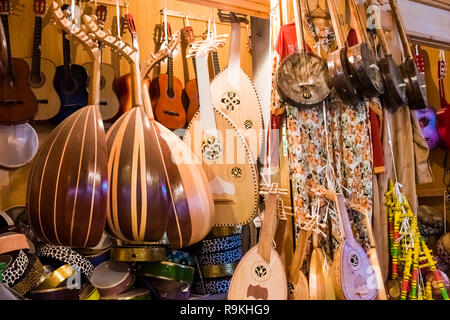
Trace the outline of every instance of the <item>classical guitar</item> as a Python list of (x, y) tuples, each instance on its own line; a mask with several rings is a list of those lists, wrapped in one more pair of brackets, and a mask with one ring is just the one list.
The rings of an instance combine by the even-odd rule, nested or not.
[(441, 110), (437, 112), (436, 124), (441, 142), (441, 144), (445, 149), (450, 150), (450, 103), (446, 100), (444, 82), (445, 76), (446, 78), (447, 66), (445, 60), (444, 52), (440, 50), (440, 58), (438, 62), (438, 74), (439, 92), (440, 98)]
[[(133, 108), (119, 118), (108, 131), (107, 142), (109, 155), (110, 203), (108, 210), (108, 228), (115, 236), (123, 240), (142, 242), (160, 240), (165, 231), (173, 247), (179, 248), (198, 242), (211, 230), (214, 214), (214, 209), (211, 191), (205, 174), (189, 149), (176, 135), (154, 120), (148, 92), (148, 81), (141, 82), (141, 78), (147, 79), (153, 66), (164, 59), (178, 45), (179, 33), (175, 34), (168, 46), (155, 55), (144, 67), (141, 76), (139, 64), (139, 50), (122, 42), (117, 38), (106, 34), (97, 26), (91, 17), (85, 15), (84, 19), (87, 29), (94, 34), (96, 39), (116, 50), (130, 63), (133, 87)], [(124, 193), (120, 190), (129, 190), (129, 193)]]
[(273, 237), (276, 226), (278, 213), (280, 206), (279, 193), (284, 191), (278, 189), (278, 184), (274, 184), (269, 187), (264, 187), (262, 193), (265, 194), (265, 212), (258, 244), (248, 251), (239, 263), (233, 275), (230, 285), (228, 295), (228, 300), (286, 300), (288, 292), (286, 274), (280, 258), (273, 246)]
[[(199, 98), (198, 93), (197, 78), (190, 79), (189, 72), (189, 67), (188, 62), (186, 56), (188, 47), (191, 43), (195, 41), (195, 38), (192, 26), (191, 27), (187, 21), (187, 24), (181, 31), (181, 45), (182, 51), (184, 76), (185, 86), (183, 90), (183, 104), (186, 110), (186, 115), (187, 123), (189, 123), (192, 119), (199, 108)], [(196, 66), (195, 59), (192, 59), (193, 64), (194, 68), (194, 72), (196, 75)]]
[(213, 193), (216, 214), (214, 224), (218, 226), (231, 225), (242, 225), (251, 221), (258, 209), (258, 177), (256, 164), (244, 137), (230, 118), (214, 106), (211, 97), (207, 58), (208, 52), (215, 48), (223, 46), (224, 41), (208, 39), (203, 42), (192, 43), (191, 51), (199, 50), (196, 55), (197, 78), (199, 90), (200, 108), (188, 126), (184, 139), (201, 163), (205, 171)]
[(54, 129), (40, 149), (32, 168), (29, 180), (28, 191), (28, 213), (30, 224), (39, 237), (51, 244), (81, 248), (97, 246), (102, 237), (106, 220), (106, 214), (108, 190), (108, 163), (105, 134), (101, 117), (98, 107), (100, 99), (100, 51), (97, 44), (85, 32), (70, 21), (57, 2), (53, 1), (51, 8), (53, 17), (58, 28), (71, 35), (73, 39), (81, 43), (88, 53), (93, 63), (89, 100), (90, 106), (84, 106), (79, 110), (70, 115)]
[[(119, 110), (119, 101), (114, 91), (113, 86), (114, 81), (116, 77), (116, 72), (114, 68), (111, 64), (107, 64), (102, 62), (101, 67), (100, 97), (100, 112), (104, 121), (109, 120), (113, 118), (118, 114)], [(97, 18), (99, 25), (103, 28), (104, 24), (107, 19), (107, 7), (104, 5), (97, 5), (95, 14)], [(91, 77), (90, 70), (92, 70), (92, 63), (87, 63), (82, 66), (87, 70), (87, 71), (90, 80)], [(100, 48), (101, 51), (101, 45)]]
[(5, 76), (0, 78), (0, 124), (15, 124), (25, 122), (33, 119), (38, 107), (37, 100), (28, 83), (29, 75), (29, 68), (27, 64), (23, 59), (12, 58), (9, 30), (9, 16), (11, 9), (11, 5), (10, 0), (0, 0), (0, 15), (5, 35), (7, 54), (7, 64)]
[[(182, 100), (183, 86), (181, 82), (173, 73), (173, 57), (171, 53), (167, 60), (167, 73), (159, 75), (154, 81), (158, 83), (158, 89), (156, 105), (154, 106), (156, 120), (165, 126), (170, 129), (177, 129), (185, 127), (186, 123), (186, 112), (184, 108)], [(170, 26), (167, 24), (167, 39), (171, 37)]]
[[(62, 31), (64, 65), (57, 67), (54, 77), (53, 82), (54, 87), (58, 94), (61, 102), (60, 110), (56, 116), (51, 119), (56, 123), (59, 123), (70, 115), (88, 104), (88, 92), (86, 88), (88, 79), (88, 75), (85, 68), (77, 64), (72, 64), (71, 59), (71, 41), (67, 38), (71, 36), (64, 31)], [(69, 5), (66, 4), (62, 6), (62, 10), (68, 14)]]
[(31, 69), (29, 84), (37, 99), (38, 107), (36, 114), (34, 116), (34, 120), (37, 121), (48, 120), (55, 116), (60, 111), (60, 102), (59, 97), (53, 85), (52, 81), (56, 70), (56, 66), (51, 60), (41, 57), (41, 45), (43, 21), (43, 17), (47, 11), (46, 0), (34, 0), (34, 7), (35, 18), (33, 44), (33, 50), (32, 57), (24, 58)]
[[(242, 71), (240, 62), (241, 30), (240, 25), (241, 21), (247, 22), (245, 18), (233, 13), (227, 15), (223, 12), (219, 11), (221, 20), (225, 22), (231, 22), (230, 56), (228, 66), (215, 77), (211, 84), (211, 91), (213, 104), (228, 116), (236, 125), (241, 132), (245, 137), (252, 153), (254, 160), (259, 158), (262, 146), (263, 126), (263, 120), (260, 102), (255, 88), (249, 77)], [(201, 87), (199, 86), (201, 92)]]

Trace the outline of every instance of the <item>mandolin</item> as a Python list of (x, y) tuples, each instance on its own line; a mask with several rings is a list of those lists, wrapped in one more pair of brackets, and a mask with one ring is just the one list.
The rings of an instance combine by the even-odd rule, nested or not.
[[(258, 174), (254, 159), (244, 137), (230, 118), (214, 106), (211, 97), (211, 91), (209, 86), (208, 57), (205, 51), (198, 51), (196, 55), (197, 77), (199, 89), (200, 108), (188, 126), (183, 139), (200, 161), (205, 171), (212, 190), (216, 212), (214, 226), (237, 225), (242, 225), (251, 221), (257, 211), (258, 205)], [(213, 40), (210, 36), (206, 41), (192, 44), (191, 51), (202, 48), (201, 44), (206, 48), (217, 48), (217, 44), (223, 45), (223, 40)], [(210, 43), (209, 47), (204, 43)]]
[[(173, 70), (173, 57), (171, 52), (167, 60), (167, 73), (159, 75), (154, 81), (156, 88), (152, 90), (158, 89), (156, 92), (157, 100), (154, 109), (155, 116), (157, 121), (170, 129), (177, 129), (184, 128), (186, 124), (186, 112), (184, 108), (182, 100), (183, 86), (180, 80), (176, 77), (174, 77)], [(170, 27), (167, 23), (166, 28), (166, 42), (171, 36)]]
[(60, 102), (59, 97), (53, 85), (52, 81), (56, 71), (56, 66), (51, 60), (41, 57), (41, 46), (43, 21), (43, 17), (46, 12), (46, 0), (34, 0), (34, 7), (35, 19), (33, 43), (33, 50), (32, 57), (24, 58), (31, 69), (29, 80), (29, 84), (37, 99), (38, 104), (38, 108), (34, 118), (35, 121), (41, 121), (50, 119), (58, 113), (60, 109)]
[(285, 194), (285, 191), (278, 189), (278, 184), (273, 184), (269, 187), (264, 187), (262, 193), (265, 194), (265, 213), (258, 244), (248, 251), (239, 263), (233, 275), (230, 285), (228, 295), (228, 300), (286, 300), (288, 292), (286, 274), (281, 260), (277, 252), (273, 247), (273, 237), (276, 227), (278, 212), (282, 207), (282, 203), (279, 198), (280, 192)]
[[(240, 22), (248, 22), (246, 18), (233, 13), (227, 14), (219, 10), (219, 17), (222, 21), (231, 23), (230, 56), (228, 66), (215, 77), (211, 84), (212, 101), (216, 107), (230, 118), (245, 137), (254, 159), (256, 160), (259, 158), (262, 146), (263, 126), (263, 120), (260, 102), (255, 88), (250, 79), (241, 68), (240, 52), (241, 40), (241, 33)], [(199, 87), (201, 92), (201, 85)]]
[[(84, 16), (85, 27), (100, 41), (114, 50), (118, 50), (131, 66), (132, 94), (133, 108), (120, 117), (109, 130), (107, 136), (107, 144), (109, 156), (109, 179), (110, 187), (107, 220), (109, 232), (119, 239), (138, 242), (151, 241), (159, 241), (166, 232), (172, 247), (179, 248), (198, 242), (207, 235), (211, 228), (214, 217), (214, 209), (211, 191), (203, 169), (187, 146), (173, 133), (154, 120), (148, 92), (148, 81), (141, 81), (139, 61), (139, 52), (136, 45), (132, 47), (115, 37), (107, 34), (98, 27), (92, 17)], [(158, 63), (167, 57), (170, 52), (175, 49), (179, 41), (179, 34), (176, 33), (167, 47), (154, 56), (143, 69), (142, 79), (148, 79), (151, 69)]]
[[(88, 104), (88, 92), (86, 88), (88, 79), (88, 75), (85, 68), (77, 64), (72, 64), (71, 59), (71, 41), (67, 38), (71, 35), (62, 30), (64, 65), (57, 67), (53, 80), (54, 87), (61, 101), (60, 110), (56, 116), (51, 119), (56, 123), (60, 123), (70, 115)], [(66, 4), (62, 6), (62, 10), (68, 14), (70, 6)]]
[[(185, 23), (187, 24), (181, 31), (181, 37), (182, 35), (181, 44), (183, 61), (183, 65), (185, 86), (183, 90), (183, 104), (186, 110), (186, 115), (187, 123), (189, 123), (192, 119), (199, 108), (199, 99), (198, 92), (197, 79), (190, 79), (189, 74), (189, 69), (188, 62), (186, 57), (187, 49), (190, 43), (194, 42), (195, 38), (192, 26), (189, 25), (188, 21)], [(196, 75), (196, 66), (195, 59), (192, 59), (193, 64), (194, 68), (194, 72)]]
[[(119, 110), (119, 101), (114, 91), (113, 86), (114, 81), (116, 77), (116, 72), (114, 68), (111, 64), (107, 64), (102, 62), (101, 65), (100, 98), (100, 104), (99, 108), (102, 116), (103, 121), (109, 120), (114, 118), (118, 114)], [(107, 19), (107, 7), (104, 5), (97, 5), (95, 14), (98, 22), (102, 29)], [(91, 77), (90, 71), (92, 68), (92, 63), (87, 63), (82, 66), (87, 70), (89, 80)], [(100, 51), (102, 49), (100, 45)]]
[(93, 62), (93, 66), (89, 100), (90, 105), (82, 108), (68, 116), (53, 130), (38, 152), (31, 171), (28, 187), (28, 215), (30, 223), (37, 235), (49, 243), (57, 245), (83, 248), (96, 246), (102, 237), (106, 220), (107, 197), (108, 193), (108, 169), (106, 142), (104, 128), (98, 106), (100, 99), (100, 51), (97, 44), (81, 29), (69, 20), (56, 1), (53, 1), (51, 11), (58, 28), (71, 35), (73, 39), (81, 43), (88, 53)]
[(0, 78), (0, 124), (16, 124), (25, 122), (33, 119), (38, 107), (37, 100), (28, 83), (29, 75), (29, 67), (25, 61), (21, 59), (13, 58), (11, 52), (10, 36), (9, 31), (9, 16), (11, 9), (11, 0), (0, 0), (0, 16), (4, 31), (6, 43), (7, 59), (6, 74)]

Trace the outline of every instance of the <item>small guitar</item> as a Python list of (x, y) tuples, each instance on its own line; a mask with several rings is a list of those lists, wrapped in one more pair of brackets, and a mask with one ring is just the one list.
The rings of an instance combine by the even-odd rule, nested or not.
[(12, 58), (9, 30), (9, 16), (11, 9), (11, 5), (10, 0), (0, 0), (0, 15), (3, 26), (5, 36), (7, 53), (7, 61), (6, 74), (0, 78), (0, 124), (13, 124), (22, 123), (33, 119), (38, 107), (36, 98), (29, 86), (28, 82), (29, 76), (29, 67), (23, 59)]
[[(87, 85), (88, 75), (85, 68), (80, 65), (72, 64), (71, 59), (71, 42), (67, 37), (68, 34), (64, 31), (62, 31), (63, 50), (64, 60), (64, 65), (57, 67), (53, 81), (54, 87), (59, 96), (61, 103), (59, 113), (51, 119), (56, 123), (60, 123), (70, 115), (88, 104), (88, 92), (86, 88)], [(60, 8), (67, 13), (70, 6), (66, 4)]]
[(52, 61), (41, 57), (41, 49), (42, 31), (43, 17), (46, 12), (46, 0), (34, 0), (34, 4), (35, 22), (34, 29), (33, 52), (32, 57), (24, 58), (31, 69), (29, 84), (37, 99), (38, 104), (38, 108), (34, 118), (35, 121), (41, 121), (50, 119), (58, 113), (60, 109), (60, 102), (59, 97), (53, 85), (52, 81), (56, 71), (56, 66)]
[[(103, 121), (109, 120), (113, 118), (118, 114), (119, 110), (119, 101), (114, 91), (113, 86), (114, 81), (116, 77), (116, 72), (114, 68), (111, 64), (107, 64), (102, 62), (101, 67), (100, 97), (100, 104), (99, 108), (102, 116)], [(95, 14), (100, 27), (104, 28), (103, 27), (107, 19), (107, 7), (104, 5), (98, 5)], [(90, 71), (92, 68), (92, 63), (87, 63), (82, 66), (87, 70), (87, 71), (90, 80), (91, 76)], [(100, 48), (101, 51), (101, 45)]]
[[(154, 107), (156, 120), (165, 126), (170, 129), (175, 129), (184, 128), (186, 124), (186, 112), (184, 108), (182, 100), (183, 86), (180, 80), (176, 77), (174, 77), (173, 70), (173, 58), (172, 53), (168, 56), (167, 65), (167, 73), (159, 75), (158, 77), (152, 81), (157, 81), (158, 86), (157, 101)], [(171, 37), (170, 25), (167, 25), (167, 40)]]
[[(181, 30), (181, 43), (183, 62), (184, 75), (185, 87), (183, 91), (183, 104), (186, 110), (187, 123), (189, 123), (192, 119), (199, 108), (199, 99), (198, 92), (197, 79), (190, 79), (189, 74), (189, 69), (188, 62), (186, 56), (187, 49), (190, 44), (195, 41), (195, 38), (192, 26), (187, 23), (186, 27)], [(194, 72), (196, 75), (196, 66), (195, 59), (192, 59), (194, 68)]]
[(279, 193), (286, 191), (279, 190), (277, 184), (273, 184), (268, 188), (261, 192), (265, 195), (265, 203), (266, 205), (264, 219), (258, 244), (248, 251), (239, 263), (233, 276), (230, 285), (228, 295), (228, 300), (286, 300), (288, 292), (286, 274), (281, 260), (277, 252), (273, 247), (273, 236), (276, 225), (278, 213), (280, 208), (279, 199)]
[(439, 90), (441, 109), (437, 114), (436, 123), (437, 128), (441, 142), (441, 144), (445, 149), (450, 150), (450, 103), (446, 99), (445, 93), (444, 80), (446, 76), (447, 68), (445, 60), (444, 52), (442, 50), (440, 53), (440, 59), (438, 62), (438, 76)]

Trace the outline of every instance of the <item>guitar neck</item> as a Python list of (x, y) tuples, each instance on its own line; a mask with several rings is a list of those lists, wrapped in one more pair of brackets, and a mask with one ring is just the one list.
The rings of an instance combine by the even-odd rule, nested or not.
[(220, 65), (219, 61), (218, 52), (214, 51), (213, 50), (212, 54), (214, 69), (214, 74), (215, 76), (220, 73), (221, 69), (220, 70)]
[(228, 81), (232, 84), (236, 86), (239, 84), (240, 56), (241, 35), (240, 24), (239, 22), (233, 22), (231, 25), (231, 30), (230, 51), (230, 55), (228, 69), (229, 67), (228, 77)]
[(187, 44), (183, 43), (182, 47), (181, 45), (182, 58), (183, 68), (183, 72), (184, 80), (185, 84), (190, 80), (189, 69), (188, 63), (186, 55), (187, 51)]
[[(154, 67), (153, 74), (152, 78), (155, 78), (159, 76), (161, 71), (161, 64), (159, 63)], [(158, 52), (160, 49), (162, 44), (160, 42), (156, 42), (155, 40), (155, 52)]]
[(197, 77), (197, 68), (196, 61), (193, 57), (192, 60), (194, 71), (195, 76)]
[(34, 35), (33, 45), (32, 64), (31, 73), (34, 74), (40, 74), (41, 66), (41, 49), (42, 27), (42, 17), (40, 16), (36, 16), (35, 18)]
[(64, 68), (64, 74), (66, 79), (71, 77), (71, 54), (70, 41), (67, 39), (66, 38), (67, 33), (63, 31), (62, 33), (63, 45)]
[(207, 57), (203, 56), (197, 56), (195, 57), (197, 68), (197, 77), (200, 107), (200, 115), (203, 131), (213, 130), (217, 130), (216, 125), (211, 93), (209, 79), (209, 74), (208, 70)]
[(169, 96), (173, 96), (173, 57), (171, 53), (168, 58), (167, 68), (168, 80), (168, 92)]
[(5, 35), (7, 50), (7, 56), (8, 60), (7, 71), (8, 74), (13, 75), (12, 62), (11, 48), (10, 41), (9, 26), (9, 22), (8, 15), (1, 15), (1, 20), (2, 22)]

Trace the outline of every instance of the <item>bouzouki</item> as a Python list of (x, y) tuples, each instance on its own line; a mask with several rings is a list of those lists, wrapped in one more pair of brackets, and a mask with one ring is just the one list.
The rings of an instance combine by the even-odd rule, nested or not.
[[(158, 89), (156, 105), (154, 107), (154, 111), (156, 118), (156, 120), (171, 130), (176, 129), (184, 128), (186, 124), (186, 112), (184, 108), (182, 100), (183, 86), (180, 80), (174, 76), (173, 65), (173, 58), (172, 53), (170, 53), (167, 62), (167, 73), (159, 75), (156, 79), (154, 79)], [(166, 28), (166, 40), (171, 38), (171, 34), (170, 27), (167, 23)]]
[(4, 31), (7, 51), (7, 61), (6, 74), (0, 80), (0, 124), (6, 124), (6, 125), (22, 123), (33, 119), (38, 107), (37, 100), (30, 87), (28, 82), (29, 76), (29, 68), (25, 61), (21, 59), (13, 58), (11, 53), (11, 49), (9, 29), (9, 17), (11, 5), (10, 0), (0, 0), (0, 16)]
[(38, 108), (34, 118), (35, 121), (39, 121), (51, 119), (53, 117), (59, 112), (60, 106), (60, 102), (59, 97), (54, 87), (52, 82), (56, 69), (55, 64), (50, 60), (41, 57), (41, 47), (43, 20), (43, 17), (47, 11), (46, 0), (34, 0), (35, 25), (34, 26), (33, 52), (31, 57), (24, 59), (28, 64), (31, 69), (29, 81), (30, 86), (36, 97), (38, 104)]
[(286, 300), (288, 292), (286, 274), (281, 260), (277, 252), (273, 247), (273, 237), (276, 227), (279, 206), (278, 201), (279, 193), (285, 191), (278, 189), (278, 184), (273, 184), (261, 192), (265, 195), (265, 213), (258, 244), (248, 251), (239, 263), (233, 275), (228, 292), (228, 300)]
[[(231, 22), (230, 56), (228, 66), (215, 77), (211, 84), (211, 91), (213, 104), (228, 116), (235, 124), (245, 137), (255, 160), (259, 158), (262, 147), (263, 131), (263, 117), (260, 102), (255, 88), (251, 80), (241, 67), (240, 49), (241, 43), (241, 30), (240, 25), (241, 21), (247, 21), (246, 18), (233, 13), (227, 15), (219, 10), (219, 18), (225, 22)], [(200, 86), (198, 90), (203, 90)]]
[(32, 168), (28, 186), (28, 217), (31, 225), (40, 238), (51, 244), (81, 248), (97, 246), (102, 237), (106, 219), (108, 183), (106, 140), (102, 120), (98, 107), (100, 99), (100, 51), (97, 44), (81, 29), (71, 22), (55, 0), (51, 8), (53, 16), (58, 28), (71, 34), (72, 38), (81, 43), (87, 51), (93, 63), (89, 100), (90, 106), (84, 106), (69, 116), (55, 128), (40, 149)]
[[(218, 109), (212, 102), (207, 59), (207, 55), (211, 48), (217, 48), (216, 42), (223, 47), (223, 40), (213, 40), (207, 37), (207, 40), (192, 44), (191, 51), (194, 52), (203, 45), (203, 50), (199, 50), (196, 55), (197, 77), (199, 90), (200, 108), (188, 126), (183, 140), (185, 141), (200, 161), (205, 171), (213, 193), (216, 214), (215, 214), (214, 226), (237, 225), (242, 225), (251, 221), (257, 211), (258, 205), (258, 177), (256, 163), (244, 137), (231, 119)], [(206, 43), (210, 43), (209, 47)]]
[[(71, 59), (71, 41), (67, 38), (71, 35), (62, 30), (64, 65), (57, 67), (54, 77), (53, 82), (54, 87), (58, 94), (61, 102), (60, 110), (56, 116), (51, 119), (56, 123), (59, 123), (65, 119), (70, 115), (88, 104), (88, 99), (89, 95), (86, 88), (88, 77), (88, 75), (85, 68), (77, 64), (72, 64)], [(62, 10), (68, 12), (70, 6), (66, 4), (62, 6)]]
[(403, 21), (398, 8), (396, 0), (389, 0), (390, 5), (399, 34), (403, 48), (405, 57), (405, 61), (400, 66), (404, 80), (406, 84), (406, 91), (408, 99), (408, 105), (410, 108), (415, 110), (427, 108), (428, 104), (426, 94), (426, 85), (423, 77), (420, 76), (413, 58), (412, 52), (405, 29)]
[(444, 80), (446, 76), (447, 68), (445, 60), (444, 52), (443, 49), (440, 53), (440, 59), (438, 62), (438, 79), (441, 110), (437, 112), (436, 124), (439, 135), (441, 142), (441, 144), (445, 149), (450, 150), (450, 103), (446, 101), (445, 91)]
[[(109, 157), (109, 175), (110, 189), (107, 219), (109, 231), (119, 239), (139, 242), (160, 240), (166, 232), (172, 247), (179, 248), (190, 245), (203, 239), (211, 229), (214, 218), (214, 209), (211, 191), (205, 174), (189, 149), (176, 135), (154, 120), (148, 92), (148, 81), (141, 81), (139, 62), (139, 52), (136, 46), (132, 47), (113, 36), (107, 35), (96, 24), (92, 17), (84, 16), (84, 22), (90, 32), (94, 34), (97, 40), (119, 52), (130, 63), (132, 78), (133, 108), (120, 117), (108, 131), (107, 142)], [(143, 68), (142, 79), (148, 79), (152, 67), (167, 57), (170, 51), (174, 50), (180, 40), (177, 32), (166, 48), (162, 50)], [(122, 190), (129, 190), (125, 194)]]
[[(101, 66), (100, 98), (100, 103), (99, 107), (102, 117), (103, 121), (109, 120), (113, 118), (118, 114), (119, 110), (119, 101), (114, 91), (113, 86), (114, 81), (116, 77), (116, 72), (114, 68), (111, 64), (107, 64), (102, 61)], [(97, 5), (95, 14), (98, 20), (99, 24), (102, 28), (107, 19), (107, 7), (104, 5)], [(90, 70), (92, 70), (92, 63), (87, 63), (83, 65), (83, 66), (87, 71), (90, 80), (91, 77)], [(100, 45), (100, 50), (102, 53), (102, 48)]]

